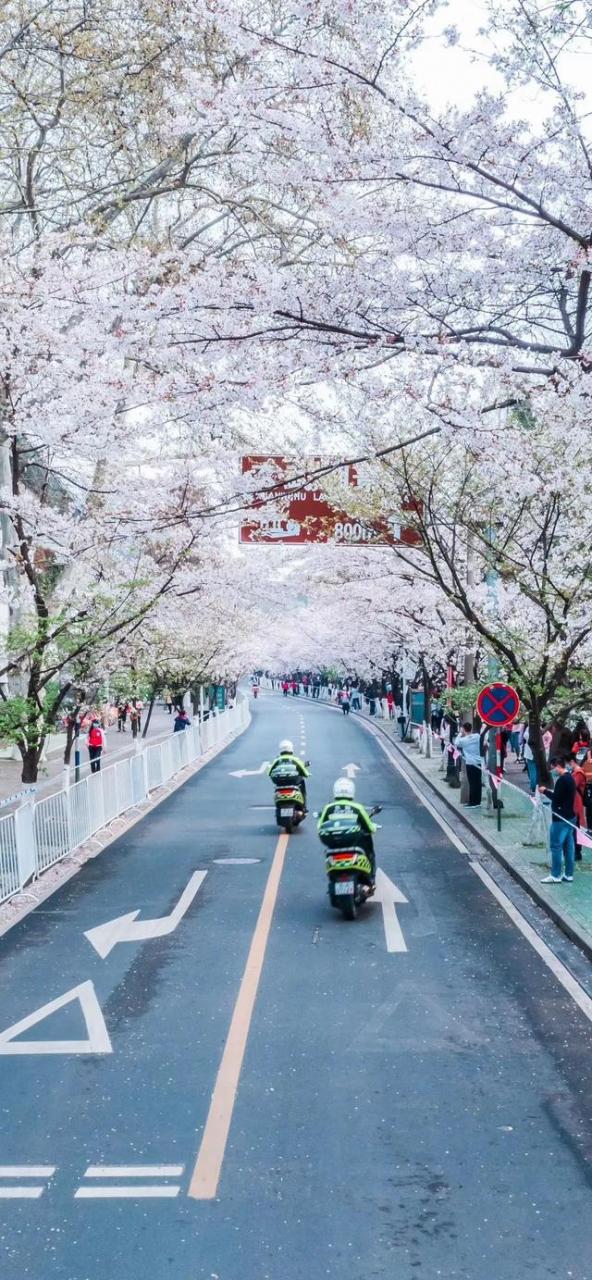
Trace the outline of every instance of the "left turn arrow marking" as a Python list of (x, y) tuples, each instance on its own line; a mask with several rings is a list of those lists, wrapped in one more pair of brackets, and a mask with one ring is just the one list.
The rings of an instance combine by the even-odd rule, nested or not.
[(240, 778), (248, 776), (258, 776), (266, 772), (269, 768), (270, 762), (264, 760), (258, 769), (243, 769), (234, 771), (230, 771), (229, 776)]
[(136, 920), (139, 910), (128, 913), (85, 932), (85, 936), (103, 960), (119, 942), (134, 942), (152, 939), (172, 933), (176, 928), (191, 904), (207, 874), (206, 869), (194, 872), (172, 912), (167, 916), (149, 920)]

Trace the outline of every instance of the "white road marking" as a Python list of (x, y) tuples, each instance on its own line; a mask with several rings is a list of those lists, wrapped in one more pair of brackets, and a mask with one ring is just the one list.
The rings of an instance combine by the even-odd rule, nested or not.
[[(78, 985), (0, 1033), (0, 1055), (79, 1054), (112, 1053), (112, 1046), (93, 983), (89, 980)], [(37, 1025), (52, 1014), (78, 999), (85, 1020), (88, 1036), (88, 1040), (59, 1041), (38, 1041), (16, 1040), (15, 1037)]]
[(84, 1174), (84, 1178), (156, 1177), (180, 1177), (184, 1170), (184, 1164), (179, 1165), (164, 1165), (110, 1166), (90, 1165)]
[(468, 864), (488, 889), (522, 934), (528, 941), (587, 1018), (592, 1022), (592, 999), (585, 991), (570, 972), (524, 917), (485, 869), (478, 862), (472, 861)]
[(357, 773), (361, 772), (361, 767), (354, 763), (350, 763), (342, 767), (342, 773), (349, 778), (355, 779)]
[(179, 1186), (168, 1185), (130, 1186), (120, 1186), (110, 1185), (106, 1186), (88, 1187), (84, 1186), (77, 1189), (74, 1196), (75, 1199), (112, 1199), (122, 1198), (126, 1199), (141, 1198), (174, 1198), (178, 1196), (180, 1191)]
[(16, 1186), (12, 1187), (0, 1187), (0, 1199), (39, 1199), (46, 1188), (42, 1186)]
[(139, 909), (86, 931), (85, 936), (103, 960), (119, 942), (134, 942), (148, 940), (171, 934), (175, 930), (191, 904), (207, 874), (204, 869), (194, 872), (170, 915), (154, 919), (138, 921)]
[(229, 772), (229, 776), (240, 778), (243, 778), (247, 776), (257, 776), (263, 774), (269, 769), (270, 763), (269, 761), (264, 761), (258, 769), (251, 770), (247, 769), (242, 769)]
[(220, 859), (215, 859), (214, 862), (218, 865), (250, 865), (260, 863), (262, 859), (254, 858), (224, 858)]
[(383, 871), (377, 867), (376, 876), (376, 891), (374, 900), (380, 902), (382, 909), (386, 946), (389, 953), (399, 952), (397, 953), (407, 952), (407, 948), (398, 917), (396, 911), (396, 903), (406, 904), (408, 901), (404, 895)]
[(6, 1165), (0, 1167), (0, 1178), (8, 1177), (19, 1178), (23, 1178), (27, 1177), (38, 1178), (51, 1177), (56, 1171), (56, 1166), (34, 1166)]
[(391, 763), (457, 849), (469, 857), (469, 864), (513, 922), (587, 1018), (592, 1022), (592, 999), (567, 968), (558, 958), (500, 888), (481, 864), (473, 860), (467, 847), (425, 796), (381, 740), (378, 734), (368, 727), (368, 731), (379, 744)]

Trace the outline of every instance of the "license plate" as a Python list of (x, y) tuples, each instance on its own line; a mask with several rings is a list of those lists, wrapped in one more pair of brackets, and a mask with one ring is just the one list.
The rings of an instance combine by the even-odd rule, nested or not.
[(293, 808), (280, 808), (280, 817), (292, 817), (294, 812)]
[(349, 895), (354, 893), (354, 883), (351, 879), (347, 881), (339, 881), (334, 884), (335, 895)]

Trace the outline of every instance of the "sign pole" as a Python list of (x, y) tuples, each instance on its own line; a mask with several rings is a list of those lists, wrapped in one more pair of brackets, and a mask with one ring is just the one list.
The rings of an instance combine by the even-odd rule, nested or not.
[(498, 832), (501, 832), (502, 805), (499, 792), (501, 781), (503, 775), (502, 756), (502, 732), (498, 729), (496, 732), (496, 775), (499, 781), (496, 793), (497, 827)]
[[(502, 730), (514, 722), (519, 711), (520, 701), (518, 693), (512, 686), (498, 681), (485, 686), (481, 691), (477, 700), (477, 710), (481, 719), (491, 730), (495, 730), (495, 804), (497, 819), (497, 828), (501, 833), (501, 824), (503, 803), (500, 796), (501, 781), (503, 776), (502, 737)], [(493, 768), (493, 762), (488, 760), (489, 767)], [(491, 743), (491, 749), (493, 753), (493, 743)]]

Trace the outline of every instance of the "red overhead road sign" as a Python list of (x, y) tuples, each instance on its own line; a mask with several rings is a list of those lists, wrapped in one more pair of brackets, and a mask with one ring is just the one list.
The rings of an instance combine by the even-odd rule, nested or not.
[(520, 706), (520, 697), (513, 687), (497, 681), (481, 690), (477, 700), (477, 711), (482, 721), (489, 726), (500, 729), (510, 724), (516, 719)]
[[(339, 511), (330, 503), (315, 477), (315, 472), (330, 468), (327, 459), (310, 457), (300, 460), (278, 456), (250, 455), (242, 457), (242, 473), (254, 477), (253, 496), (246, 504), (246, 511), (240, 525), (240, 542), (250, 544), (277, 544), (328, 543), (333, 545), (380, 546), (402, 543), (411, 546), (418, 545), (421, 540), (416, 530), (402, 525), (400, 517), (387, 514), (378, 517), (366, 518)], [(352, 491), (353, 499), (358, 485), (356, 467), (350, 465), (340, 469), (340, 477)], [(402, 507), (411, 513), (417, 510), (417, 504), (410, 500)], [(311, 475), (310, 481), (290, 480), (290, 476), (300, 477), (307, 472)]]

